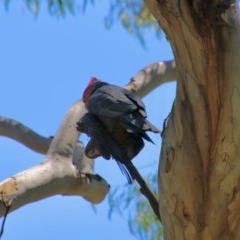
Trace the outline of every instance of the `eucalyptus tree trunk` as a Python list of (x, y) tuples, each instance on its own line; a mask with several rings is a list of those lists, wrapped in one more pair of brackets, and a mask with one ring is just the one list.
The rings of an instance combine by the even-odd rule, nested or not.
[(150, 8), (170, 42), (174, 52), (178, 77), (176, 97), (171, 113), (164, 131), (159, 170), (159, 194), (160, 208), (165, 240), (200, 240), (240, 240), (240, 234), (240, 138), (240, 21), (238, 5), (235, 1), (203, 0), (172, 0), (168, 1), (160, 0), (148, 0)]

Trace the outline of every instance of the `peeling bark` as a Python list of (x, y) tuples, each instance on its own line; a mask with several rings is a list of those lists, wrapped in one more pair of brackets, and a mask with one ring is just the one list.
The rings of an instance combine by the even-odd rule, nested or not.
[[(240, 222), (240, 215), (235, 213), (240, 209), (239, 195), (240, 191), (239, 179), (240, 165), (239, 139), (240, 141), (239, 94), (240, 84), (239, 80), (240, 72), (239, 64), (240, 60), (240, 22), (238, 4), (232, 1), (174, 1), (148, 0), (151, 10), (168, 37), (174, 52), (178, 77), (177, 94), (164, 135), (160, 159), (159, 174), (159, 187), (160, 209), (164, 232), (164, 240), (183, 239), (236, 240), (240, 239), (240, 230), (238, 226)], [(169, 149), (173, 149), (175, 153), (171, 164), (171, 168), (167, 167), (168, 171), (164, 170), (169, 164)]]

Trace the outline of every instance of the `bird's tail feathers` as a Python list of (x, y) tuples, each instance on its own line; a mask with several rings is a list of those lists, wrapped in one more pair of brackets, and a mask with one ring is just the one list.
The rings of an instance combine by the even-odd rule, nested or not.
[(154, 144), (154, 143), (150, 137), (143, 131), (142, 133), (141, 131), (141, 136), (146, 140)]
[(123, 175), (125, 175), (129, 184), (132, 184), (134, 179), (133, 178), (131, 174), (125, 165), (125, 164), (122, 163), (116, 160), (116, 162), (118, 165)]
[(127, 131), (128, 132), (132, 133), (136, 133), (143, 137), (146, 140), (154, 144), (154, 143), (150, 137), (146, 134), (146, 131), (150, 131), (156, 133), (160, 133), (160, 130), (148, 121), (149, 120), (144, 119), (144, 121), (140, 119), (136, 122), (128, 121), (128, 119), (122, 117), (121, 122), (123, 126)]
[(138, 132), (139, 130), (146, 131), (150, 131), (156, 133), (160, 133), (160, 130), (156, 127), (150, 122), (147, 119), (139, 117), (140, 118), (133, 118), (131, 114), (121, 116), (120, 119), (121, 123), (123, 126), (129, 132)]
[(146, 131), (151, 131), (155, 133), (160, 133), (161, 131), (150, 122), (146, 119), (145, 118), (145, 123), (143, 127), (143, 130)]

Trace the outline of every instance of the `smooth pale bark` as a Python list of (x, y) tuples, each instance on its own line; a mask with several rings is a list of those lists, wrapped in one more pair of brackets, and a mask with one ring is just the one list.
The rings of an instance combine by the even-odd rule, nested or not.
[[(66, 195), (75, 195), (80, 196), (93, 203), (97, 203), (102, 201), (109, 190), (109, 186), (104, 179), (97, 175), (94, 175), (93, 165), (94, 165), (93, 159), (87, 158), (84, 153), (84, 149), (82, 145), (78, 140), (79, 134), (76, 130), (76, 122), (85, 114), (86, 110), (82, 101), (77, 101), (70, 109), (64, 119), (58, 131), (53, 139), (44, 137), (18, 122), (9, 118), (0, 117), (0, 135), (8, 137), (18, 141), (33, 150), (43, 154), (47, 153), (46, 158), (43, 163), (32, 168), (19, 173), (12, 177), (7, 179), (0, 183), (0, 216), (4, 215), (7, 206), (11, 206), (10, 212), (28, 203), (43, 199), (57, 194)], [(156, 87), (166, 82), (173, 81), (176, 77), (175, 65), (174, 61), (168, 61), (166, 62), (160, 62), (152, 64), (139, 72), (126, 87), (140, 95), (144, 96)]]
[(175, 80), (176, 80), (176, 69), (175, 60), (170, 60), (172, 61), (157, 62), (150, 65), (146, 67), (137, 73), (131, 80), (131, 82), (125, 87), (132, 91), (136, 93), (138, 96), (143, 97), (150, 93), (150, 92), (158, 87), (164, 83), (171, 82)]
[(1, 116), (0, 119), (0, 136), (3, 136), (8, 137), (21, 143), (32, 150), (37, 152), (40, 153), (46, 154), (50, 145), (52, 138), (42, 136), (23, 124), (15, 120), (5, 117)]
[(93, 175), (93, 160), (86, 157), (84, 153), (84, 149), (78, 141), (79, 134), (76, 130), (76, 121), (87, 112), (82, 101), (77, 101), (70, 109), (66, 115), (60, 127), (52, 141), (47, 152), (45, 161), (34, 167), (19, 173), (12, 177), (7, 179), (0, 183), (0, 216), (3, 216), (6, 210), (6, 207), (10, 207), (10, 212), (28, 203), (36, 201), (51, 196), (58, 194), (65, 195), (78, 195), (93, 203), (99, 203), (104, 199), (109, 190), (109, 186), (104, 179), (97, 175)]
[(177, 95), (165, 130), (163, 134), (163, 139), (159, 170), (159, 189), (160, 211), (162, 219), (165, 240), (217, 240), (240, 240), (240, 216), (239, 212), (240, 206), (240, 153), (239, 149), (240, 137), (240, 26), (239, 10), (237, 2), (227, 1), (201, 1), (197, 0), (189, 1), (185, 0), (179, 1), (148, 0), (150, 8), (169, 39), (174, 52), (178, 76)]

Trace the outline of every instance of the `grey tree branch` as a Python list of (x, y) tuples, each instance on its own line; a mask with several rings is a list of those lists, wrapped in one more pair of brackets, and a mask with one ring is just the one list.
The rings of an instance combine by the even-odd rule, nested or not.
[(66, 115), (61, 125), (59, 130), (56, 134), (52, 141), (49, 149), (47, 153), (47, 158), (51, 159), (55, 157), (55, 155), (59, 155), (66, 158), (71, 161), (71, 157), (75, 151), (75, 147), (77, 143), (79, 137), (79, 133), (76, 129), (76, 124), (79, 119), (86, 113), (85, 104), (80, 100), (79, 100), (72, 106)]
[(63, 121), (57, 133), (51, 143), (44, 162), (34, 167), (21, 172), (10, 178), (0, 183), (0, 216), (4, 215), (6, 207), (11, 206), (10, 211), (12, 211), (28, 203), (32, 202), (51, 196), (59, 194), (64, 195), (78, 195), (93, 203), (97, 203), (102, 201), (106, 195), (109, 189), (109, 186), (104, 179), (97, 175), (93, 175), (93, 161), (85, 156), (84, 149), (78, 141), (78, 133), (75, 126), (78, 119), (85, 114), (86, 110), (82, 101), (77, 101), (70, 109)]
[(4, 117), (0, 117), (0, 136), (3, 136), (8, 137), (17, 141), (21, 143), (32, 150), (37, 152), (40, 153), (46, 154), (52, 140), (50, 137), (44, 137), (40, 135), (21, 123), (15, 120)]
[[(79, 100), (70, 108), (59, 129), (53, 139), (44, 137), (35, 132), (22, 124), (14, 120), (0, 117), (0, 136), (5, 136), (16, 140), (33, 150), (43, 154), (47, 153), (44, 162), (32, 168), (19, 173), (12, 177), (7, 179), (0, 183), (0, 216), (3, 216), (7, 207), (11, 206), (10, 212), (28, 203), (33, 202), (51, 196), (58, 194), (67, 195), (78, 195), (93, 203), (97, 203), (103, 200), (109, 189), (109, 185), (99, 176), (93, 174), (93, 160), (86, 157), (84, 153), (84, 148), (78, 141), (79, 134), (76, 130), (76, 123), (86, 112), (83, 102)], [(137, 93), (142, 97), (158, 86), (165, 82), (173, 81), (176, 77), (174, 61), (155, 63), (149, 66), (138, 73), (126, 87)]]
[(143, 97), (150, 93), (153, 90), (164, 83), (171, 82), (177, 79), (176, 68), (175, 60), (170, 60), (172, 61), (167, 61), (157, 62), (150, 65), (143, 69), (139, 72), (132, 78), (130, 83), (127, 86), (128, 89), (131, 90), (137, 94), (138, 96)]

